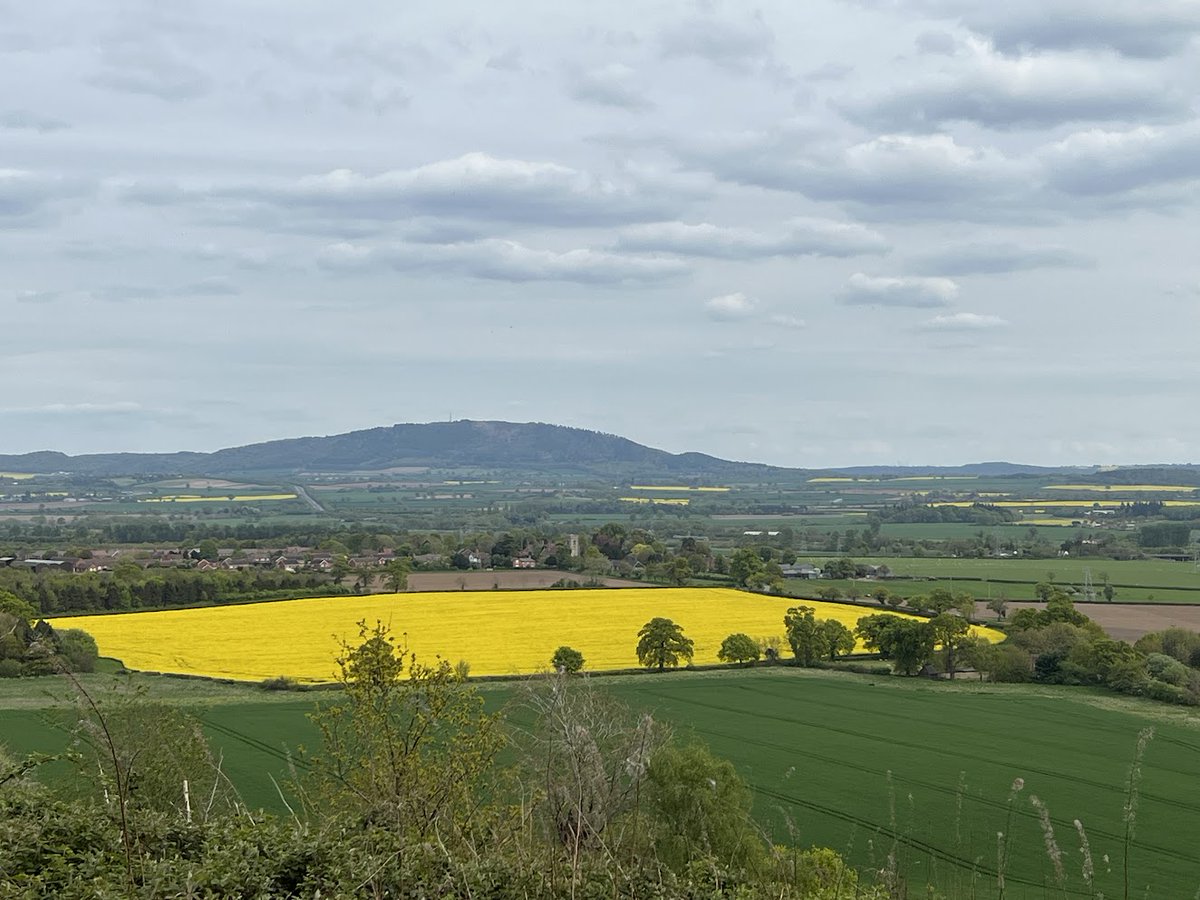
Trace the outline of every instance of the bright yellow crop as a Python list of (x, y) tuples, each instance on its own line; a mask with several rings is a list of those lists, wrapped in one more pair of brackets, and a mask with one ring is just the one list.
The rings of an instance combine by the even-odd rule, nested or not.
[(275, 494), (213, 495), (209, 496), (193, 495), (168, 495), (152, 498), (145, 498), (139, 501), (147, 503), (186, 503), (209, 502), (241, 502), (287, 500), (296, 499), (297, 495), (293, 493), (279, 493)]
[(1165, 485), (1143, 484), (1125, 485), (1115, 484), (1111, 485), (1085, 484), (1055, 484), (1046, 486), (1045, 490), (1057, 490), (1081, 492), (1116, 493), (1143, 492), (1193, 492), (1200, 490), (1200, 486), (1192, 485)]
[[(790, 605), (814, 606), (818, 618), (834, 618), (853, 628), (859, 618), (876, 611), (869, 608), (767, 596), (717, 588), (631, 589), (604, 590), (445, 592), (294, 600), (232, 606), (54, 619), (55, 628), (82, 628), (94, 636), (103, 655), (119, 658), (132, 669), (254, 680), (283, 675), (310, 682), (333, 679), (340, 637), (355, 642), (358, 620), (383, 621), (427, 664), (439, 655), (450, 661), (467, 660), (474, 675), (531, 673), (546, 668), (555, 649), (566, 644), (582, 652), (590, 671), (638, 666), (635, 649), (639, 629), (655, 615), (673, 619), (695, 643), (695, 663), (714, 663), (721, 641), (731, 633), (744, 632), (753, 637), (784, 636), (783, 617)], [(975, 629), (998, 641), (999, 635), (986, 629)]]

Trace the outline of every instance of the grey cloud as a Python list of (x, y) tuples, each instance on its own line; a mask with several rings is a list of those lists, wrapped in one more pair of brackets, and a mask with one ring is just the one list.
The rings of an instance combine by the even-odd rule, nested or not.
[(817, 82), (828, 81), (841, 81), (854, 71), (854, 67), (847, 64), (830, 62), (817, 67), (806, 73), (805, 78), (809, 81)]
[(508, 72), (518, 72), (523, 70), (523, 54), (519, 47), (514, 46), (488, 58), (484, 66), (490, 69)]
[(14, 294), (14, 299), (17, 303), (40, 304), (49, 303), (59, 299), (63, 296), (61, 292), (55, 291), (27, 290), (19, 290)]
[(569, 94), (574, 99), (599, 105), (615, 107), (638, 112), (654, 107), (645, 95), (645, 81), (637, 78), (637, 73), (630, 67), (620, 63), (612, 63), (602, 67), (574, 71), (569, 78)]
[(211, 297), (231, 297), (239, 294), (240, 290), (227, 279), (223, 277), (215, 276), (188, 283), (166, 287), (121, 284), (104, 286), (87, 292), (87, 296), (94, 300), (113, 303), (144, 302), (159, 300), (184, 299)]
[[(1040, 154), (1048, 185), (1068, 195), (1098, 197), (1130, 194), (1147, 189), (1200, 179), (1200, 121), (1172, 128), (1138, 127), (1122, 131), (1106, 131), (1097, 129), (1076, 133), (1044, 149)], [(1152, 204), (1182, 200), (1176, 192), (1172, 197), (1149, 195)]]
[(152, 96), (165, 101), (175, 101), (195, 99), (211, 89), (211, 80), (206, 73), (183, 58), (182, 54), (168, 42), (149, 36), (125, 36), (102, 44), (102, 67), (88, 80), (95, 86), (114, 91)]
[(319, 221), (357, 222), (406, 220), (414, 215), (524, 224), (553, 225), (570, 227), (609, 225), (669, 218), (678, 212), (688, 195), (684, 188), (664, 183), (649, 174), (615, 180), (602, 178), (556, 163), (496, 158), (484, 153), (473, 153), (411, 169), (386, 171), (375, 175), (342, 169), (281, 184), (236, 184), (201, 187), (135, 182), (121, 190), (124, 198), (150, 204), (194, 203), (233, 220), (242, 217), (253, 219), (264, 213), (301, 210)]
[(1007, 243), (973, 243), (948, 247), (913, 259), (908, 266), (909, 270), (920, 275), (937, 275), (952, 276), (1011, 273), (1046, 268), (1093, 268), (1097, 262), (1091, 257), (1057, 246), (1024, 246)]
[(85, 196), (91, 192), (91, 187), (78, 179), (18, 169), (0, 169), (0, 228), (15, 227), (38, 224), (67, 201)]
[(932, 30), (924, 32), (917, 36), (915, 43), (917, 48), (921, 53), (933, 55), (951, 55), (958, 49), (959, 43), (958, 39), (951, 33), (939, 30)]
[(689, 17), (663, 30), (660, 36), (662, 52), (668, 58), (692, 57), (702, 59), (720, 67), (743, 73), (759, 68), (770, 59), (776, 36), (759, 13), (744, 21), (737, 22), (710, 15), (698, 14)]
[(1161, 79), (1128, 69), (1110, 59), (1051, 53), (1014, 59), (995, 54), (988, 45), (971, 40), (965, 53), (948, 60), (940, 72), (919, 76), (916, 81), (889, 88), (876, 95), (842, 101), (838, 107), (847, 118), (860, 125), (881, 131), (932, 130), (947, 122), (971, 122), (995, 129), (1040, 128), (1077, 121), (1143, 121), (1147, 119), (1177, 117), (1187, 111), (1187, 97), (1177, 90), (1165, 89)]
[(1139, 58), (1161, 58), (1182, 51), (1200, 30), (1200, 6), (1190, 0), (1022, 0), (1000, 4), (959, 1), (960, 17), (965, 25), (992, 38), (999, 49), (1012, 53), (1033, 49), (1087, 49), (1110, 48), (1124, 55)]
[(892, 9), (957, 21), (978, 34), (988, 37), (1004, 53), (1017, 54), (1038, 50), (1111, 49), (1127, 57), (1149, 59), (1164, 58), (1183, 51), (1200, 31), (1200, 7), (1191, 0), (1009, 0), (1003, 3), (987, 3), (976, 0), (857, 0), (861, 6)]
[(958, 295), (958, 286), (954, 281), (944, 278), (900, 276), (869, 276), (862, 273), (856, 273), (850, 277), (838, 297), (838, 302), (844, 305), (861, 306), (930, 308), (948, 306)]
[(1030, 207), (1031, 178), (1037, 167), (1022, 160), (1011, 159), (993, 148), (964, 146), (949, 135), (885, 135), (832, 152), (810, 148), (802, 138), (793, 144), (777, 133), (758, 137), (754, 142), (691, 153), (692, 162), (706, 166), (721, 180), (800, 193), (814, 200), (847, 203), (858, 216), (875, 220), (956, 219), (971, 221), (1028, 220), (1045, 214)]
[(48, 133), (67, 129), (71, 127), (68, 122), (52, 117), (43, 115), (22, 109), (17, 109), (0, 114), (0, 128), (12, 130), (24, 130)]
[(556, 281), (594, 285), (649, 284), (676, 279), (688, 274), (689, 268), (676, 260), (632, 256), (583, 248), (561, 251), (530, 248), (514, 241), (488, 239), (474, 242), (439, 245), (414, 245), (399, 244), (375, 247), (342, 243), (327, 247), (319, 258), (319, 264), (328, 269), (340, 271), (366, 270), (381, 267), (410, 272), (464, 275), (481, 279), (514, 282)]
[(789, 222), (784, 232), (769, 234), (741, 228), (721, 227), (706, 223), (691, 225), (680, 222), (657, 223), (630, 227), (619, 234), (615, 246), (619, 250), (641, 252), (663, 252), (681, 255), (736, 260), (782, 257), (815, 256), (844, 257), (887, 252), (889, 244), (883, 236), (861, 225), (825, 220), (799, 219)]

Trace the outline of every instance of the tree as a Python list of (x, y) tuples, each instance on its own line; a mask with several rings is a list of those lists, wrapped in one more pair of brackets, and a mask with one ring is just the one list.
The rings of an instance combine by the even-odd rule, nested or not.
[(756, 661), (760, 658), (761, 652), (757, 642), (744, 633), (735, 633), (726, 637), (723, 641), (717, 655), (720, 660), (730, 663), (746, 663)]
[(826, 650), (831, 661), (835, 660), (837, 656), (852, 653), (856, 645), (856, 640), (852, 631), (839, 621), (832, 619), (820, 621), (821, 636)]
[(1007, 600), (1001, 597), (991, 599), (987, 603), (987, 608), (995, 613), (998, 619), (1004, 620), (1007, 614), (1008, 604)]
[(887, 604), (892, 596), (890, 591), (885, 587), (878, 587), (872, 594), (872, 596), (881, 606)]
[(815, 609), (807, 606), (791, 607), (786, 613), (784, 621), (788, 642), (798, 663), (804, 666), (811, 666), (823, 653), (825, 647), (821, 625), (815, 617)]
[(472, 827), (471, 816), (476, 807), (474, 788), (491, 766), (504, 741), (498, 716), (484, 714), (481, 697), (456, 674), (449, 661), (439, 660), (432, 666), (420, 663), (410, 651), (396, 645), (388, 627), (380, 622), (371, 627), (359, 622), (359, 644), (344, 643), (339, 662), (340, 701), (321, 705), (310, 717), (320, 733), (320, 755), (307, 760), (308, 782), (300, 793), (331, 818), (340, 817), (347, 826), (374, 825), (423, 841), (434, 833), (441, 837)]
[(956, 671), (956, 655), (961, 644), (970, 632), (970, 626), (966, 620), (951, 612), (943, 612), (929, 622), (929, 626), (932, 630), (935, 641), (940, 644), (944, 653), (947, 674), (953, 679)]
[(678, 586), (683, 586), (691, 579), (693, 572), (691, 564), (687, 557), (683, 556), (674, 556), (668, 565), (667, 574), (671, 584)]
[(654, 617), (639, 631), (636, 651), (640, 662), (647, 668), (662, 671), (667, 667), (677, 667), (681, 660), (690, 663), (694, 650), (693, 641), (685, 636), (681, 627), (668, 618)]
[(407, 590), (408, 577), (410, 570), (410, 564), (407, 558), (399, 558), (389, 561), (384, 568), (384, 578), (387, 589), (393, 593), (399, 593)]
[(946, 612), (947, 610), (955, 608), (958, 602), (952, 592), (944, 588), (934, 588), (929, 594), (926, 603), (926, 608), (938, 614)]
[(93, 672), (99, 655), (96, 640), (88, 633), (80, 629), (63, 629), (55, 632), (58, 646), (59, 654), (67, 668), (72, 672)]
[(760, 583), (765, 573), (765, 565), (760, 555), (751, 547), (736, 549), (729, 563), (729, 575), (735, 584), (742, 587), (753, 587)]
[(928, 622), (908, 620), (902, 620), (888, 632), (889, 644), (889, 654), (893, 660), (896, 671), (908, 676), (916, 675), (932, 656), (934, 645), (933, 631)]
[(585, 661), (581, 652), (565, 645), (557, 648), (552, 656), (551, 663), (552, 668), (556, 671), (568, 674), (575, 674), (582, 670)]
[(835, 601), (841, 599), (842, 595), (842, 591), (838, 587), (830, 585), (821, 587), (817, 592), (819, 597), (828, 601)]
[(36, 618), (38, 614), (34, 606), (11, 592), (4, 590), (0, 590), (0, 614), (7, 614), (28, 624)]

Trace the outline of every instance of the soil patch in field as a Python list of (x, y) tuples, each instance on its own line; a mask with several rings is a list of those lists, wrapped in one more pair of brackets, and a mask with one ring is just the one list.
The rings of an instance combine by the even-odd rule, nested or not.
[[(1076, 605), (1078, 609), (1101, 626), (1114, 639), (1132, 642), (1146, 633), (1159, 631), (1172, 627), (1180, 627), (1200, 632), (1200, 605), (1176, 605), (1141, 603), (1126, 604), (1116, 603), (1089, 603)], [(1017, 602), (1009, 601), (1008, 606), (1008, 617), (1023, 608), (1043, 609), (1046, 604), (1038, 602)], [(976, 604), (976, 615), (981, 620), (995, 620), (996, 616), (981, 603)]]
[[(565, 578), (580, 583), (591, 580), (591, 576), (554, 570), (496, 570), (492, 571), (417, 572), (408, 575), (408, 591), (436, 591), (508, 589), (536, 589), (545, 588)], [(642, 582), (607, 577), (597, 579), (605, 587), (616, 588), (653, 586)]]

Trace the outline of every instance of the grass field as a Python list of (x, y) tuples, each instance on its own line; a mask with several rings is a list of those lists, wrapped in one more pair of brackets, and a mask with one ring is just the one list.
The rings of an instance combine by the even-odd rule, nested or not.
[[(624, 701), (673, 724), (678, 734), (697, 738), (734, 763), (755, 790), (757, 814), (777, 842), (832, 846), (861, 866), (881, 866), (894, 841), (901, 864), (914, 880), (933, 879), (948, 897), (993, 896), (997, 830), (1011, 834), (1008, 898), (1061, 896), (1054, 886), (1030, 796), (1038, 796), (1047, 805), (1075, 895), (1080, 895), (1078, 840), (1072, 823), (1078, 817), (1087, 829), (1097, 869), (1096, 887), (1109, 897), (1121, 896), (1124, 784), (1139, 729), (1152, 723), (1158, 731), (1146, 754), (1136, 834), (1131, 857), (1132, 897), (1191, 898), (1200, 884), (1193, 839), (1200, 830), (1200, 800), (1194, 774), (1200, 746), (1200, 727), (1193, 711), (1095, 694), (1085, 689), (942, 683), (774, 668), (756, 670), (602, 678), (595, 681)], [(250, 688), (141, 676), (150, 693), (186, 705), (200, 716), (225, 768), (251, 805), (283, 811), (270, 776), (286, 781), (288, 751), (301, 744), (312, 746), (317, 736), (304, 715), (322, 695), (269, 694)], [(17, 752), (62, 749), (64, 711), (30, 705), (28, 680), (22, 689), (0, 682), (0, 735)], [(483, 685), (489, 708), (500, 709), (513, 699), (518, 685)], [(1012, 825), (1008, 824), (1010, 788), (1017, 777), (1026, 785), (1012, 805)]]
[[(283, 675), (306, 681), (330, 681), (335, 674), (334, 660), (342, 637), (357, 642), (357, 621), (382, 621), (427, 664), (438, 655), (452, 662), (466, 659), (475, 675), (525, 674), (546, 668), (555, 649), (565, 643), (582, 652), (592, 672), (638, 666), (635, 650), (638, 631), (653, 616), (674, 619), (695, 643), (695, 663), (715, 663), (721, 642), (729, 633), (744, 632), (754, 637), (783, 636), (783, 617), (795, 600), (719, 588), (629, 588), (618, 590), (520, 591), (457, 591), (308, 599), (229, 606), (75, 617), (50, 622), (55, 626), (81, 628), (94, 636), (103, 655), (121, 659), (131, 668), (144, 671), (194, 674), (253, 681)], [(865, 612), (856, 607), (807, 601), (819, 618), (835, 618), (852, 628)]]
[[(1116, 588), (1120, 599), (1127, 601), (1148, 601), (1152, 593), (1156, 601), (1200, 602), (1200, 571), (1193, 563), (1162, 560), (1119, 560), (1076, 558), (1032, 559), (977, 559), (890, 557), (886, 558), (861, 558), (859, 562), (889, 566), (897, 580), (884, 582), (883, 585), (905, 595), (909, 588), (902, 587), (903, 579), (917, 579), (914, 593), (923, 593), (937, 586), (973, 591), (979, 596), (984, 596), (986, 580), (994, 597), (1003, 591), (1012, 599), (1031, 599), (1034, 584), (1041, 582), (1053, 582), (1059, 585), (1082, 585), (1086, 570), (1090, 570), (1093, 583), (1099, 592), (1106, 576)], [(930, 578), (941, 580), (961, 580), (964, 584), (935, 584), (919, 580)], [(811, 558), (818, 565), (823, 564), (828, 555), (816, 555)], [(863, 583), (864, 592), (876, 583)], [(1028, 595), (1023, 593), (1022, 584), (1027, 585)]]

